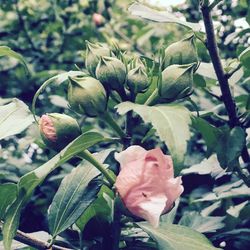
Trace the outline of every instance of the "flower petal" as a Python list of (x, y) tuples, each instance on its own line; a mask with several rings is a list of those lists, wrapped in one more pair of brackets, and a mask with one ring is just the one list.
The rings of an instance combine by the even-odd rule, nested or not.
[(151, 198), (147, 201), (145, 201), (139, 204), (140, 210), (141, 208), (140, 215), (141, 217), (145, 219), (154, 227), (158, 227), (160, 218), (161, 215), (164, 210), (167, 201), (167, 197), (163, 195), (159, 195)]
[(168, 180), (165, 187), (165, 192), (168, 198), (165, 209), (164, 208), (164, 213), (168, 211), (172, 208), (174, 201), (181, 195), (184, 190), (183, 186), (181, 185), (182, 183), (181, 177), (176, 177), (178, 178), (173, 178)]
[(114, 158), (120, 163), (120, 167), (122, 168), (128, 164), (128, 163), (133, 162), (141, 158), (143, 159), (145, 154), (148, 152), (143, 148), (137, 145), (134, 145), (127, 148), (127, 149), (119, 153), (115, 153)]

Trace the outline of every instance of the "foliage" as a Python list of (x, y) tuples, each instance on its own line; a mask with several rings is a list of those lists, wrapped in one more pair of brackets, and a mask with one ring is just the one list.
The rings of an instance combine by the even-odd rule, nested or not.
[[(215, 35), (221, 58), (217, 58), (210, 50), (213, 45), (206, 43), (206, 37), (210, 35), (202, 29), (204, 14), (208, 10), (207, 1), (202, 1), (201, 10), (197, 0), (188, 0), (183, 4), (165, 10), (153, 7), (145, 1), (136, 2), (117, 0), (92, 0), (48, 1), (2, 0), (0, 10), (0, 94), (0, 220), (0, 249), (13, 249), (18, 229), (41, 240), (45, 249), (53, 244), (70, 249), (226, 249), (244, 250), (249, 248), (249, 198), (250, 174), (248, 150), (249, 146), (250, 102), (249, 92), (250, 62), (249, 42), (250, 26), (250, 4), (244, 0), (234, 0), (213, 1), (212, 16), (215, 25)], [(139, 145), (147, 149), (160, 147), (174, 159), (175, 175), (182, 175), (184, 193), (169, 213), (162, 215), (159, 228), (154, 228), (126, 210), (113, 185), (120, 169), (112, 151), (120, 152), (131, 145)], [(82, 134), (58, 153), (46, 146), (40, 135), (38, 123), (42, 113), (66, 113), (78, 121)], [(100, 59), (96, 53), (98, 64), (90, 72), (88, 62), (90, 53), (85, 44), (85, 39), (109, 52), (109, 59)], [(71, 105), (77, 99), (67, 99), (69, 79), (77, 83), (87, 101), (80, 103), (91, 112), (79, 113), (80, 105)], [(102, 91), (96, 90), (89, 95), (85, 93), (83, 79), (87, 76), (103, 83), (107, 96), (97, 98)], [(180, 47), (173, 57), (181, 63), (171, 65), (171, 59), (166, 63), (170, 51), (165, 49), (176, 41)], [(182, 43), (192, 38), (192, 56), (185, 56), (188, 50), (180, 48)], [(173, 98), (164, 97), (161, 90), (168, 81)], [(223, 84), (215, 64), (215, 60), (222, 62)], [(142, 83), (147, 76), (147, 84), (141, 88), (134, 87), (135, 82)], [(134, 71), (132, 83), (126, 83), (130, 70)], [(22, 245), (17, 249), (32, 249), (32, 239), (29, 244)], [(105, 61), (104, 73), (96, 73)], [(227, 106), (228, 97), (233, 103), (233, 109)], [(167, 66), (170, 71), (166, 76), (162, 74)], [(96, 19), (95, 13), (101, 14), (102, 19)], [(188, 72), (180, 70), (186, 67), (192, 69)], [(231, 118), (235, 108), (235, 123)], [(244, 20), (244, 27), (238, 24)], [(115, 80), (121, 82), (118, 88)], [(186, 59), (195, 61), (185, 63)], [(184, 88), (188, 82), (188, 91)], [(93, 107), (99, 107), (93, 113)], [(225, 86), (230, 90), (225, 92)]]

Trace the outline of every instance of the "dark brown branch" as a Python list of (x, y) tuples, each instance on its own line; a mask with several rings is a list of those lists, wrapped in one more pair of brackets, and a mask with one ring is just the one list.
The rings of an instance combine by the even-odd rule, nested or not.
[[(23, 232), (19, 230), (17, 230), (16, 237), (15, 235), (14, 239), (22, 243), (40, 250), (48, 250), (46, 249), (55, 250), (73, 250), (71, 249), (62, 247), (55, 245), (51, 245), (50, 243), (46, 242), (40, 240), (35, 238), (29, 234)], [(1, 220), (0, 225), (0, 231), (1, 231), (3, 223)]]
[(239, 120), (237, 116), (236, 107), (235, 103), (233, 99), (230, 91), (229, 84), (228, 80), (224, 72), (221, 61), (219, 56), (218, 49), (216, 41), (214, 32), (214, 28), (210, 11), (209, 6), (202, 5), (201, 8), (202, 13), (204, 21), (207, 37), (207, 48), (209, 52), (214, 68), (217, 77), (219, 82), (222, 94), (222, 98), (226, 108), (229, 118), (229, 125), (232, 127), (239, 125)]
[[(211, 9), (207, 3), (209, 1), (204, 1), (201, 5), (201, 9), (205, 26), (206, 33), (207, 37), (207, 43), (206, 43), (213, 65), (214, 69), (216, 73), (222, 94), (222, 99), (225, 105), (225, 107), (229, 117), (229, 124), (231, 128), (237, 126), (241, 126), (239, 118), (237, 112), (236, 105), (231, 93), (228, 80), (228, 76), (225, 74), (220, 58), (217, 44), (214, 31), (214, 27), (211, 15)], [(246, 145), (242, 152), (242, 158), (245, 163), (249, 162), (250, 160), (249, 154)]]
[(16, 239), (18, 241), (30, 246), (34, 247), (34, 248), (43, 250), (47, 249), (58, 250), (71, 250), (68, 248), (66, 248), (55, 245), (50, 246), (52, 245), (50, 243), (44, 242), (31, 236), (30, 235), (23, 232), (19, 230), (18, 229), (16, 236), (13, 238)]
[(227, 79), (231, 78), (234, 73), (238, 71), (241, 67), (241, 64), (238, 65), (238, 66), (230, 71), (226, 74)]
[(210, 95), (215, 98), (219, 101), (223, 101), (222, 100), (221, 96), (219, 96), (215, 94), (207, 89), (204, 89), (204, 91)]

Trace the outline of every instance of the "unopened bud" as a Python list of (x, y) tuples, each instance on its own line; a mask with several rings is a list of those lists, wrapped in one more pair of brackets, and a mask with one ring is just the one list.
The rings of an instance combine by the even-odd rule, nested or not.
[(192, 93), (193, 89), (193, 71), (196, 66), (196, 63), (192, 64), (184, 65), (172, 65), (167, 67), (162, 73), (162, 80), (159, 85), (159, 94), (162, 99), (166, 101), (172, 101), (186, 97)]
[(96, 69), (96, 76), (101, 82), (105, 87), (107, 89), (118, 90), (122, 88), (125, 82), (126, 78), (126, 68), (124, 64), (118, 59), (113, 57), (109, 57), (103, 56), (105, 57), (101, 57), (101, 58)]
[(87, 41), (86, 42), (86, 46), (87, 46), (85, 63), (86, 67), (89, 72), (91, 76), (95, 77), (95, 72), (101, 56), (110, 56), (111, 52), (109, 49), (99, 44), (94, 44)]
[(103, 23), (104, 25), (105, 19), (102, 15), (98, 13), (94, 13), (92, 17), (92, 19), (94, 23), (97, 27), (101, 26)]
[(107, 97), (106, 91), (100, 81), (92, 77), (86, 76), (81, 77), (78, 76), (69, 78), (68, 93), (68, 100), (71, 108), (75, 111), (81, 114), (84, 114), (88, 116), (93, 117), (97, 116), (102, 113), (106, 110), (108, 98)]
[(142, 66), (139, 66), (134, 69), (133, 69), (128, 72), (127, 83), (129, 89), (136, 94), (145, 92), (148, 88), (150, 84), (150, 82), (146, 73)]
[(194, 35), (192, 35), (187, 38), (180, 41), (174, 43), (167, 47), (165, 51), (164, 68), (171, 65), (177, 64), (181, 65), (185, 64), (196, 63), (198, 62), (198, 57), (194, 40)]
[(59, 151), (65, 147), (72, 141), (76, 138), (81, 134), (81, 130), (76, 120), (69, 116), (64, 114), (55, 113), (51, 113), (42, 116), (39, 122), (39, 127), (41, 136), (45, 144), (49, 147), (57, 151)]

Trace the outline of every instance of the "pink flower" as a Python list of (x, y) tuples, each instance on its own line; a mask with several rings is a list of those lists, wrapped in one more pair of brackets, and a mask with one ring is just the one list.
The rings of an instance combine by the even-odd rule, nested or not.
[(57, 138), (56, 131), (53, 123), (51, 119), (48, 115), (42, 115), (42, 116), (39, 122), (39, 126), (41, 131), (45, 137), (49, 140), (53, 142), (56, 142)]
[(170, 211), (175, 201), (181, 194), (184, 190), (182, 185), (181, 177), (174, 178), (173, 165), (171, 157), (163, 154), (160, 148), (147, 151), (143, 148), (139, 146), (131, 146), (124, 151), (115, 154), (115, 158), (120, 164), (121, 170), (116, 180), (115, 186), (123, 202), (131, 213), (146, 220), (156, 228), (159, 224), (160, 215)]
[(92, 17), (92, 19), (96, 26), (99, 26), (103, 24), (104, 22), (104, 18), (101, 14), (95, 13), (94, 13)]

